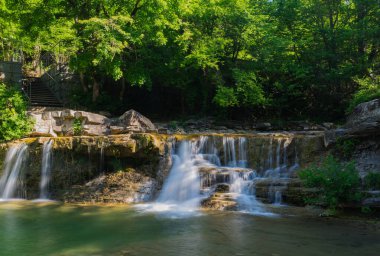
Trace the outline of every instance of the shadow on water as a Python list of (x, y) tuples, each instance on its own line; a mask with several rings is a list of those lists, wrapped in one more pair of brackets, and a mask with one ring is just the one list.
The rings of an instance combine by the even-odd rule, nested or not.
[(334, 219), (320, 219), (305, 217), (293, 217), (285, 216), (274, 218), (237, 213), (219, 212), (205, 212), (201, 215), (194, 218), (173, 219), (165, 218), (153, 213), (143, 213), (135, 211), (133, 207), (117, 206), (87, 206), (65, 205), (55, 203), (15, 202), (15, 203), (0, 203), (0, 255), (150, 255), (349, 255), (376, 255), (380, 248), (380, 234), (379, 229), (372, 229), (366, 225)]

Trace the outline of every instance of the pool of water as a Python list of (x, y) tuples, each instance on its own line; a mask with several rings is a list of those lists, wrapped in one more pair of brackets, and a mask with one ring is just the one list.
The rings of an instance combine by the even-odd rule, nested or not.
[(288, 215), (258, 216), (240, 213), (220, 212), (203, 212), (194, 216), (189, 216), (182, 218), (173, 218), (169, 216), (152, 212), (142, 212), (134, 207), (108, 206), (82, 206), (29, 202), (16, 202), (12, 203), (0, 203), (0, 255), (26, 255), (30, 256), (53, 255), (67, 256), (76, 255), (179, 255), (266, 255), (270, 256), (293, 255), (379, 255), (380, 249), (380, 232), (377, 226), (362, 222), (333, 219), (312, 218), (307, 216)]

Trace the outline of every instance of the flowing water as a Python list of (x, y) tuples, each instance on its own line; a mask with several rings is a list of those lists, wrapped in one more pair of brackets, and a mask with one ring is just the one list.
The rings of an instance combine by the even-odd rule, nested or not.
[(3, 174), (0, 180), (0, 200), (7, 200), (15, 198), (25, 198), (25, 194), (23, 186), (23, 181), (24, 171), (23, 173), (24, 166), (27, 156), (27, 145), (23, 144), (20, 144), (13, 146), (8, 150), (6, 158), (5, 158)]
[(56, 255), (74, 256), (99, 255), (135, 255), (196, 256), (213, 255), (217, 256), (232, 255), (255, 255), (264, 256), (270, 255), (292, 256), (297, 255), (372, 256), (378, 255), (380, 248), (380, 234), (379, 225), (333, 219), (312, 218), (302, 215), (298, 217), (283, 215), (279, 217), (266, 217), (227, 212), (206, 212), (200, 216), (187, 218), (175, 219), (164, 218), (154, 213), (144, 213), (136, 212), (133, 208), (105, 206), (82, 206), (27, 203), (0, 203), (0, 256), (33, 256)]
[[(0, 202), (0, 255), (8, 256), (79, 255), (175, 255), (194, 256), (213, 255), (217, 256), (232, 255), (292, 255), (322, 255), (351, 256), (355, 255), (368, 256), (377, 255), (380, 250), (380, 224), (376, 222), (350, 221), (335, 219), (314, 218), (302, 208), (265, 206), (255, 198), (255, 184), (262, 179), (273, 180), (273, 184), (277, 184), (279, 180), (286, 180), (298, 166), (298, 156), (296, 148), (292, 158), (288, 156), (291, 139), (271, 137), (269, 141), (260, 146), (260, 165), (255, 170), (248, 156), (248, 147), (253, 148), (252, 142), (243, 137), (225, 137), (219, 141), (211, 136), (202, 136), (196, 139), (173, 143), (172, 151), (173, 165), (157, 199), (154, 203), (140, 204), (135, 207), (121, 206), (81, 206), (38, 201), (8, 202), (11, 197), (23, 198), (25, 193), (23, 182), (25, 164), (27, 157), (27, 145), (21, 144), (11, 147), (6, 156), (3, 173), (0, 182), (0, 194), (4, 202)], [(205, 211), (200, 209), (201, 201), (215, 193), (220, 186), (228, 187), (228, 191), (223, 191), (237, 202), (237, 212)], [(48, 141), (43, 147), (41, 175), (40, 198), (47, 198), (50, 176), (52, 142)], [(284, 187), (272, 185), (268, 195), (276, 206), (282, 204), (282, 192), (286, 187), (286, 181)], [(102, 149), (100, 160), (104, 162), (104, 153)]]
[(53, 140), (48, 140), (50, 141), (45, 142), (43, 146), (43, 151), (41, 169), (40, 193), (40, 199), (48, 199), (48, 188), (51, 176), (52, 155), (52, 150)]

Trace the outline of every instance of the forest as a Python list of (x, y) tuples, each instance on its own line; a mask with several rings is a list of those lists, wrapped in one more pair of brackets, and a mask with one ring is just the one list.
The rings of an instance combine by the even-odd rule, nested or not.
[(31, 75), (37, 70), (40, 62), (47, 54), (76, 74), (78, 86), (70, 92), (73, 105), (93, 110), (105, 110), (118, 114), (131, 107), (157, 116), (208, 115), (231, 118), (260, 119), (281, 119), (340, 120), (357, 104), (380, 96), (380, 0), (0, 0), (0, 61), (22, 60), (25, 73)]

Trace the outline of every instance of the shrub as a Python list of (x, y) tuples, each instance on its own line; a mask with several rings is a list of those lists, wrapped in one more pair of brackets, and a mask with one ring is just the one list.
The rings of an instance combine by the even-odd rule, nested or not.
[(303, 181), (305, 186), (311, 188), (316, 188), (320, 191), (311, 197), (305, 198), (306, 203), (327, 205), (326, 206), (331, 209), (335, 209), (343, 203), (348, 203), (361, 200), (360, 185), (360, 178), (353, 162), (345, 164), (338, 161), (332, 156), (328, 156), (322, 163), (320, 166), (313, 166), (305, 169), (299, 172), (299, 176)]
[(172, 121), (168, 124), (168, 128), (174, 130), (178, 128), (179, 126), (178, 122), (176, 121)]
[(340, 157), (344, 159), (348, 159), (352, 157), (352, 155), (354, 152), (357, 144), (359, 143), (358, 140), (354, 139), (348, 139), (344, 138), (340, 137), (342, 138), (338, 138), (335, 147), (335, 153)]
[(0, 83), (0, 141), (6, 141), (19, 138), (24, 136), (30, 131), (32, 127), (31, 122), (26, 113), (27, 107), (26, 101), (20, 91), (13, 87), (8, 87), (4, 84)]
[(379, 190), (380, 188), (380, 173), (378, 173), (370, 172), (366, 177), (365, 175), (364, 181), (364, 185), (366, 189), (373, 190)]
[(354, 80), (359, 84), (359, 88), (358, 90), (354, 95), (352, 99), (346, 112), (348, 113), (348, 114), (352, 112), (355, 107), (359, 104), (365, 102), (378, 98), (380, 98), (380, 77), (373, 77), (375, 78), (367, 77), (369, 78), (358, 79)]
[(73, 127), (73, 132), (75, 136), (78, 136), (82, 134), (83, 130), (82, 123), (81, 119), (77, 118), (74, 120)]

